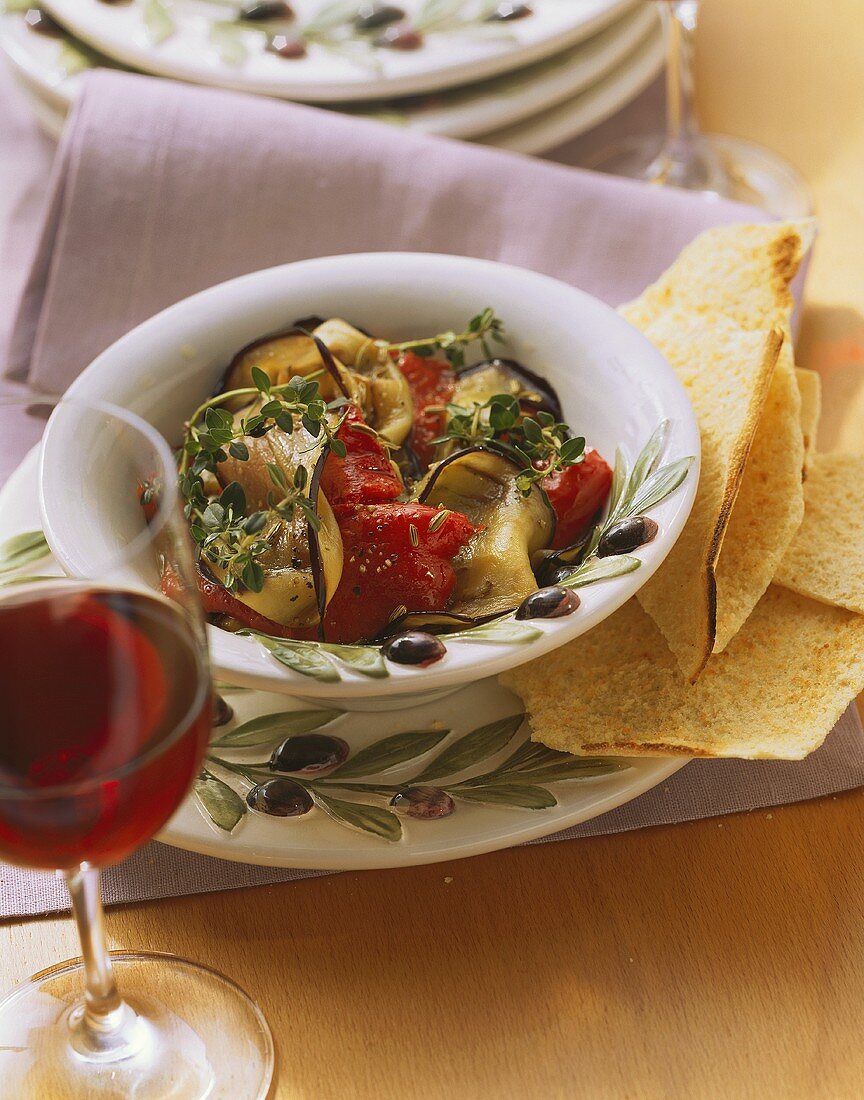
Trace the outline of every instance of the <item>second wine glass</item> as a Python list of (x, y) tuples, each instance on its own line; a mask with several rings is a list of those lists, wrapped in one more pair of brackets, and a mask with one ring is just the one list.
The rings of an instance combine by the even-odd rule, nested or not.
[(650, 183), (673, 186), (758, 206), (780, 219), (804, 217), (812, 213), (812, 202), (808, 187), (798, 172), (778, 155), (754, 143), (726, 135), (703, 133), (698, 124), (694, 99), (694, 42), (700, 5), (699, 0), (654, 0), (662, 17), (667, 46), (666, 79), (666, 132), (631, 135), (600, 150), (586, 160), (585, 167)]

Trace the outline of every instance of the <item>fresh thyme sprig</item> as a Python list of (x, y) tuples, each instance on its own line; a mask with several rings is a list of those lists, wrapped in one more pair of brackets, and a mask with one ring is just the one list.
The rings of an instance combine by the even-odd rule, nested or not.
[[(330, 414), (344, 403), (343, 398), (328, 404), (320, 396), (317, 380), (296, 376), (287, 383), (274, 386), (265, 371), (253, 366), (251, 373), (254, 386), (227, 391), (202, 403), (187, 423), (179, 466), (179, 482), (191, 533), (200, 553), (221, 571), (225, 587), (234, 591), (241, 585), (255, 592), (262, 590), (265, 577), (260, 560), (271, 548), (271, 541), (282, 522), (292, 522), (301, 514), (315, 531), (320, 528), (320, 520), (306, 491), (310, 473), (302, 463), (295, 468), (291, 482), (283, 469), (267, 462), (268, 473), (277, 493), (268, 493), (267, 506), (246, 515), (246, 496), (239, 482), (229, 483), (216, 498), (206, 490), (204, 475), (215, 475), (219, 464), (231, 457), (244, 463), (251, 456), (244, 437), (259, 438), (276, 429), (292, 435), (299, 422), (314, 439), (323, 435), (332, 452), (344, 458), (347, 447), (336, 435), (342, 420), (331, 423)], [(260, 398), (262, 403), (255, 413), (237, 419), (220, 405), (232, 397)]]
[(438, 351), (442, 351), (449, 362), (456, 370), (464, 366), (465, 358), (465, 348), (475, 342), (479, 342), (487, 358), (493, 358), (492, 342), (503, 343), (503, 323), (496, 315), (493, 309), (487, 307), (469, 321), (465, 329), (460, 334), (451, 330), (431, 337), (399, 343), (376, 342), (377, 346), (387, 354), (410, 352), (422, 357), (431, 357)]
[(320, 520), (306, 492), (308, 472), (305, 466), (297, 465), (290, 483), (283, 469), (268, 462), (267, 468), (271, 480), (281, 495), (268, 494), (267, 507), (246, 515), (246, 499), (241, 484), (231, 482), (216, 499), (209, 499), (204, 495), (202, 482), (193, 482), (186, 510), (192, 536), (202, 555), (221, 570), (224, 587), (232, 591), (241, 585), (254, 592), (262, 591), (265, 575), (259, 559), (271, 549), (270, 540), (280, 524), (293, 522), (300, 514), (315, 531), (320, 530)]
[[(221, 571), (224, 586), (232, 591), (241, 586), (256, 592), (262, 589), (265, 577), (260, 559), (266, 554), (281, 523), (292, 522), (301, 514), (315, 531), (320, 528), (320, 520), (306, 491), (310, 473), (302, 463), (295, 468), (291, 482), (285, 471), (275, 464), (266, 464), (277, 494), (268, 494), (267, 507), (246, 515), (246, 497), (239, 482), (232, 482), (217, 496), (212, 492), (219, 465), (230, 458), (243, 463), (251, 457), (246, 438), (259, 438), (274, 430), (292, 434), (299, 424), (315, 439), (321, 439), (337, 457), (345, 458), (348, 449), (337, 434), (344, 418), (333, 416), (347, 401), (341, 397), (328, 403), (321, 396), (316, 375), (292, 378), (286, 383), (274, 385), (268, 374), (256, 365), (250, 371), (253, 385), (220, 393), (201, 403), (185, 426), (178, 464), (179, 482), (192, 535), (201, 554)], [(502, 341), (503, 325), (490, 308), (473, 317), (462, 333), (450, 332), (401, 344), (373, 341), (380, 358), (410, 350), (421, 356), (431, 356), (439, 349), (456, 369), (464, 364), (464, 348), (478, 340), (490, 358), (489, 340)], [(222, 406), (235, 397), (261, 402), (253, 413), (237, 417)], [(362, 425), (361, 429), (377, 435), (372, 428)]]
[(511, 395), (496, 394), (482, 404), (475, 402), (470, 408), (448, 403), (442, 410), (448, 415), (444, 431), (434, 442), (438, 445), (452, 440), (464, 446), (472, 446), (493, 440), (518, 461), (523, 468), (516, 478), (517, 488), (525, 495), (529, 494), (533, 485), (541, 482), (551, 474), (581, 462), (584, 457), (585, 438), (571, 436), (569, 427), (544, 410), (533, 416), (524, 415), (517, 399)]
[[(318, 438), (323, 433), (335, 454), (345, 457), (345, 446), (335, 435), (342, 421), (332, 426), (327, 415), (345, 404), (343, 397), (327, 404), (320, 395), (317, 378), (296, 376), (286, 383), (274, 385), (264, 370), (253, 366), (251, 372), (254, 386), (235, 389), (218, 394), (199, 405), (186, 425), (179, 470), (181, 476), (191, 469), (194, 474), (201, 474), (205, 469), (214, 472), (218, 463), (226, 461), (229, 455), (240, 461), (247, 461), (250, 453), (242, 437), (260, 438), (276, 427), (290, 435), (296, 429), (295, 416), (312, 437)], [(262, 398), (266, 399), (255, 414), (235, 420), (231, 413), (220, 406), (234, 397)]]

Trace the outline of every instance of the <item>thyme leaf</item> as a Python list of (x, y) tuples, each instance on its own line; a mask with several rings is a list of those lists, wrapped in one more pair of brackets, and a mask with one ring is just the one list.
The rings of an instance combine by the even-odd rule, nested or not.
[(471, 446), (494, 440), (522, 468), (516, 479), (516, 486), (526, 497), (534, 485), (540, 483), (550, 475), (582, 462), (584, 458), (585, 438), (571, 435), (569, 426), (544, 410), (532, 415), (524, 413), (516, 396), (497, 393), (481, 404), (476, 402), (469, 408), (449, 403), (443, 410), (447, 415), (444, 431), (434, 442), (438, 445), (453, 440), (461, 446)]
[(487, 307), (469, 321), (464, 330), (458, 333), (452, 330), (430, 337), (398, 343), (377, 342), (377, 346), (383, 354), (400, 354), (404, 352), (410, 352), (421, 357), (431, 357), (438, 351), (442, 352), (452, 367), (457, 370), (464, 366), (466, 347), (479, 342), (487, 358), (493, 357), (492, 342), (502, 343), (504, 339), (504, 326), (491, 307)]

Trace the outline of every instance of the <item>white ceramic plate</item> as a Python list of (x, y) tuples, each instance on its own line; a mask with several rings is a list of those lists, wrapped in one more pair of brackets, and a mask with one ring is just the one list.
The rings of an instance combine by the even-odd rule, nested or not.
[[(249, 29), (217, 32), (222, 38), (213, 39), (213, 27), (227, 18), (225, 5), (207, 0), (134, 0), (130, 3), (110, 5), (98, 0), (46, 0), (45, 7), (78, 38), (114, 59), (142, 71), (195, 82), (320, 103), (421, 94), (476, 81), (530, 64), (562, 51), (608, 25), (634, 4), (634, 0), (533, 0), (531, 17), (493, 26), (473, 17), (487, 6), (487, 0), (399, 0), (415, 21), (428, 20), (434, 6), (441, 15), (419, 49), (409, 51), (368, 47), (360, 37), (338, 44), (310, 43), (305, 59), (287, 61), (264, 49), (265, 37), (249, 24)], [(286, 29), (289, 34), (312, 23), (330, 3), (326, 0), (293, 0), (298, 19)]]
[[(476, 855), (526, 842), (593, 818), (632, 799), (664, 781), (686, 763), (674, 758), (644, 758), (621, 761), (627, 770), (565, 781), (544, 781), (544, 788), (556, 799), (556, 806), (534, 810), (500, 804), (473, 804), (457, 798), (453, 815), (437, 820), (400, 819), (403, 837), (393, 841), (340, 824), (317, 808), (300, 818), (277, 818), (248, 813), (231, 834), (215, 826), (196, 797), (189, 797), (158, 838), (168, 844), (222, 858), (267, 865), (341, 870), (414, 865)], [(520, 711), (517, 698), (489, 678), (433, 704), (377, 715), (372, 722), (366, 715), (345, 715), (318, 730), (347, 740), (353, 753), (390, 735), (415, 730), (453, 730), (433, 749), (408, 760), (380, 777), (381, 782), (396, 786), (410, 781), (453, 741), (475, 728)], [(0, 544), (16, 533), (39, 528), (38, 448), (32, 451), (0, 492)], [(302, 705), (283, 695), (221, 689), (236, 714), (235, 722), (214, 732), (214, 742), (254, 717), (295, 710)], [(245, 750), (214, 748), (213, 752), (230, 761), (264, 761), (284, 734), (277, 730), (263, 743)], [(489, 771), (525, 738), (525, 729), (518, 731), (509, 747), (481, 755), (471, 772)], [(388, 798), (330, 788), (332, 795), (344, 800), (357, 799), (383, 810)], [(229, 781), (235, 791), (244, 795), (250, 787), (216, 764), (210, 765), (214, 774)], [(59, 567), (49, 559), (28, 565), (26, 572), (61, 576)]]
[[(694, 457), (689, 475), (672, 493), (646, 507), (660, 526), (656, 538), (626, 559), (603, 560), (617, 575), (580, 588), (581, 606), (570, 616), (527, 623), (505, 620), (446, 639), (447, 655), (426, 669), (383, 663), (373, 677), (341, 654), (327, 670), (286, 667), (292, 656), (310, 656), (308, 647), (283, 643), (281, 665), (259, 640), (211, 628), (211, 649), (218, 674), (232, 683), (312, 698), (337, 700), (340, 707), (380, 709), (453, 689), (537, 658), (592, 628), (622, 605), (650, 578), (673, 546), (690, 511), (698, 478), (699, 437), (692, 408), (677, 377), (657, 350), (608, 306), (568, 285), (527, 270), (482, 260), (423, 253), (368, 253), (304, 261), (243, 276), (190, 297), (139, 326), (100, 355), (69, 388), (70, 396), (108, 401), (141, 414), (175, 444), (185, 418), (215, 386), (236, 351), (250, 341), (311, 314), (347, 317), (371, 332), (399, 340), (456, 328), (485, 306), (492, 306), (507, 327), (500, 353), (523, 363), (551, 381), (574, 428), (611, 461), (619, 446), (629, 468), (663, 420), (670, 424), (662, 460), (666, 465)], [(45, 530), (55, 554), (69, 573), (86, 575), (89, 563), (121, 537), (133, 538), (142, 517), (125, 509), (127, 488), (114, 477), (106, 440), (79, 425), (73, 411), (59, 410), (50, 420), (44, 436), (41, 489)], [(316, 662), (333, 663), (315, 649)], [(371, 660), (371, 649), (359, 651)]]
[(479, 143), (521, 154), (534, 155), (545, 152), (575, 138), (599, 125), (641, 94), (664, 68), (666, 51), (662, 30), (657, 26), (618, 66), (577, 96), (519, 123), (492, 132), (475, 139)]
[[(385, 104), (359, 104), (345, 109), (354, 115), (390, 122), (412, 130), (452, 137), (471, 138), (529, 119), (594, 85), (657, 32), (658, 15), (652, 6), (642, 4), (596, 35), (569, 50), (531, 66), (471, 86), (422, 97), (389, 101)], [(0, 18), (0, 46), (29, 92), (34, 93), (57, 113), (67, 111), (77, 95), (82, 72), (93, 66), (112, 67), (111, 60), (84, 47), (70, 36), (55, 38), (32, 32), (24, 22), (23, 13), (8, 13)]]

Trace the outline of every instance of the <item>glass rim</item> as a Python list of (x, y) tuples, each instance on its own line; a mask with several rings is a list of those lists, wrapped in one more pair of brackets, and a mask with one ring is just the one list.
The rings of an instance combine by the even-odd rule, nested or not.
[[(165, 529), (172, 514), (176, 512), (180, 498), (174, 454), (164, 436), (141, 416), (128, 409), (100, 399), (75, 394), (65, 395), (33, 391), (25, 394), (0, 396), (0, 406), (17, 404), (37, 407), (41, 404), (53, 406), (45, 424), (43, 437), (52, 430), (52, 422), (63, 409), (79, 407), (85, 410), (101, 412), (117, 420), (143, 437), (152, 447), (163, 467), (162, 485), (156, 498), (157, 512), (142, 531), (118, 550), (110, 565), (106, 563), (105, 567), (112, 570), (136, 559)], [(65, 570), (64, 555), (52, 543), (49, 530), (43, 530), (44, 534), (54, 555)], [(43, 439), (40, 439), (39, 472), (40, 487), (43, 479), (42, 466), (44, 458)], [(74, 570), (68, 570), (86, 580), (86, 575)]]

